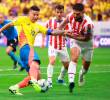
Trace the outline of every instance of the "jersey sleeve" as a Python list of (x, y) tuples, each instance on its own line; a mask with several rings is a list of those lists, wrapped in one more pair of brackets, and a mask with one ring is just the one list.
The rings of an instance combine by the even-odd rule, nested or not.
[(12, 23), (16, 26), (22, 25), (20, 24), (22, 23), (24, 18), (20, 16), (21, 17), (19, 17), (14, 20), (13, 21)]
[(39, 32), (45, 34), (47, 33), (47, 28), (41, 25), (38, 25), (39, 29)]

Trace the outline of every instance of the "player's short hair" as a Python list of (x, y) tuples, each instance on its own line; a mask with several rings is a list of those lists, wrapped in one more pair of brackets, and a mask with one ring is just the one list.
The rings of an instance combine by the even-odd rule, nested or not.
[(30, 10), (39, 11), (40, 11), (40, 8), (38, 6), (34, 5), (30, 7)]
[(60, 9), (64, 9), (64, 6), (60, 4), (59, 4), (55, 6), (55, 9), (62, 10)]
[(83, 11), (84, 9), (84, 5), (81, 3), (77, 3), (72, 6), (73, 10), (79, 11)]

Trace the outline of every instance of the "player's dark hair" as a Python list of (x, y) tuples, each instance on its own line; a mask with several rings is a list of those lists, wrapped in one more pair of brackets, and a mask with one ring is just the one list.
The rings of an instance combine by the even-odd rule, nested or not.
[(40, 8), (38, 6), (34, 5), (30, 7), (30, 10), (39, 11), (40, 11)]
[(59, 4), (55, 6), (55, 9), (62, 10), (60, 9), (64, 9), (64, 6), (60, 4)]
[(83, 11), (84, 9), (84, 5), (81, 3), (77, 3), (72, 6), (73, 10), (79, 11)]

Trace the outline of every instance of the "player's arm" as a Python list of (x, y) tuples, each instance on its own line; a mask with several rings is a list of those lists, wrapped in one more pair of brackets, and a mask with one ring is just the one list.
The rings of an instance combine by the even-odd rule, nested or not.
[(59, 24), (59, 29), (61, 29), (66, 28), (64, 27), (68, 24), (66, 23), (69, 23), (68, 17), (67, 16), (65, 20), (62, 21), (64, 22), (61, 22), (60, 26)]
[(53, 29), (49, 29), (41, 25), (38, 25), (39, 29), (40, 29), (39, 32), (44, 34), (51, 35), (64, 35), (65, 31), (66, 30)]
[(0, 29), (0, 33), (5, 30), (15, 25), (11, 22), (7, 24), (1, 28)]
[(66, 34), (67, 37), (75, 39), (81, 41), (87, 41), (91, 40), (92, 36), (92, 34), (87, 34), (86, 36), (84, 35), (78, 35), (76, 36), (72, 34)]
[(65, 30), (61, 29), (63, 30), (57, 29), (55, 29), (51, 30), (53, 29), (48, 29), (47, 31), (47, 35), (52, 35), (56, 36), (59, 35), (66, 36), (66, 33), (70, 33), (74, 31), (72, 30)]
[(64, 30), (64, 29), (68, 22), (69, 22), (68, 17), (66, 17), (66, 19), (59, 25), (58, 29), (51, 30), (51, 35), (60, 35), (65, 36), (65, 33), (71, 32), (71, 30)]
[(82, 29), (79, 34), (80, 35), (76, 35), (67, 33), (66, 36), (80, 41), (88, 41), (92, 39), (93, 33), (93, 29), (91, 27), (87, 26), (86, 32)]

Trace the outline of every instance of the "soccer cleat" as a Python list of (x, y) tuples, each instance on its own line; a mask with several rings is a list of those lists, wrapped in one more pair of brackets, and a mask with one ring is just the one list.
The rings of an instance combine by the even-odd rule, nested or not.
[(57, 82), (63, 84), (64, 82), (64, 80), (60, 79), (58, 79)]
[(79, 86), (83, 86), (85, 84), (85, 80), (84, 75), (82, 72), (82, 70), (80, 70), (79, 75), (78, 84)]
[(17, 61), (15, 61), (13, 65), (13, 69), (16, 69), (17, 67)]
[(39, 86), (36, 80), (31, 80), (30, 79), (29, 84), (32, 84), (30, 85), (34, 88), (36, 92), (41, 92), (41, 86)]
[(20, 67), (19, 71), (22, 71), (26, 68), (21, 67)]
[(10, 92), (15, 95), (23, 95), (23, 94), (19, 92), (19, 89), (17, 85), (13, 85), (15, 86), (10, 86), (9, 89)]
[(66, 85), (65, 81), (62, 79), (57, 79), (57, 83), (64, 85)]
[(72, 93), (73, 91), (74, 86), (75, 88), (75, 83), (73, 82), (72, 81), (69, 85), (69, 92)]
[(51, 88), (52, 88), (52, 83), (49, 83), (48, 81), (48, 87)]

